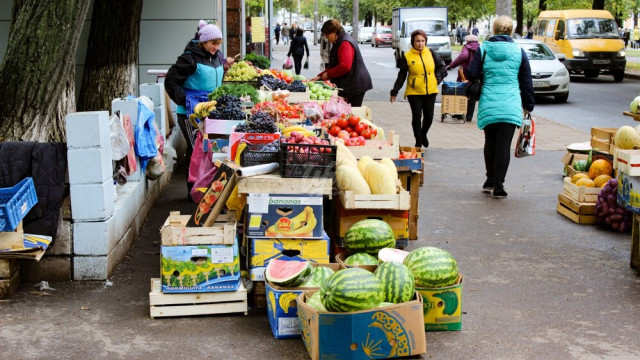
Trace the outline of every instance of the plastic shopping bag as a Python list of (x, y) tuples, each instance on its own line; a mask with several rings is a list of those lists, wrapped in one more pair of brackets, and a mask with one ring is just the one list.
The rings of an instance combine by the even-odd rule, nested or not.
[(535, 155), (535, 123), (533, 119), (529, 113), (526, 113), (523, 119), (518, 138), (516, 143), (515, 156), (516, 158), (520, 158)]
[(110, 131), (112, 154), (112, 160), (117, 161), (123, 159), (129, 153), (130, 145), (127, 136), (126, 132), (118, 114), (112, 114), (110, 117)]
[(329, 119), (337, 117), (341, 114), (347, 114), (351, 113), (352, 109), (351, 110), (351, 105), (347, 103), (344, 99), (334, 94), (327, 102), (323, 104), (324, 114), (323, 114), (325, 119)]
[(291, 57), (287, 57), (287, 58), (284, 63), (283, 66), (284, 69), (292, 69), (293, 67), (293, 62)]

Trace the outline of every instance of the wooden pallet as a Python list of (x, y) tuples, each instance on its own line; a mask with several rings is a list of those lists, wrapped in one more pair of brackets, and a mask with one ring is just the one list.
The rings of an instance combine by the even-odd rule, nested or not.
[(15, 292), (20, 284), (20, 278), (19, 263), (17, 259), (0, 259), (0, 299), (4, 299), (12, 297)]
[(579, 224), (596, 224), (595, 209), (595, 203), (579, 203), (569, 197), (563, 193), (558, 194), (558, 200), (557, 211), (566, 217)]
[(631, 254), (630, 259), (630, 268), (640, 269), (640, 214), (634, 213), (633, 212), (632, 229)]
[(165, 294), (161, 292), (161, 283), (159, 278), (151, 278), (151, 290), (149, 294), (150, 312), (150, 318), (183, 316), (204, 315), (231, 313), (248, 313), (247, 292), (242, 283), (239, 290), (234, 292), (194, 293), (172, 294)]

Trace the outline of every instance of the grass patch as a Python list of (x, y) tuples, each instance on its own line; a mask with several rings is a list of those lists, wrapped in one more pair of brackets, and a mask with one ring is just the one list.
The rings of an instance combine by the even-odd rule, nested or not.
[(626, 65), (626, 70), (631, 70), (640, 71), (640, 63), (633, 63), (627, 62)]

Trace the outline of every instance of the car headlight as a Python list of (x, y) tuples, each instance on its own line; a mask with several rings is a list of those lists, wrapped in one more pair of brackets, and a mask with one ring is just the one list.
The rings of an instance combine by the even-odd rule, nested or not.
[(569, 75), (568, 72), (566, 68), (562, 68), (556, 72), (554, 76), (557, 77), (565, 77)]
[(439, 48), (442, 50), (448, 50), (452, 47), (451, 46), (449, 43), (445, 43), (444, 45)]
[(575, 48), (573, 49), (572, 50), (572, 55), (575, 57), (585, 57), (584, 52), (582, 50)]
[(625, 58), (624, 57), (626, 56), (626, 52), (623, 50), (619, 50), (617, 53), (617, 57)]

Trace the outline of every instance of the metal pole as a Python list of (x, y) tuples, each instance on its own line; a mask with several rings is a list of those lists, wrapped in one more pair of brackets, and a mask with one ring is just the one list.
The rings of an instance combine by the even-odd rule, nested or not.
[(241, 1), (241, 22), (244, 26), (241, 27), (241, 44), (240, 53), (242, 56), (242, 58), (244, 58), (246, 54), (246, 46), (247, 48), (246, 39), (246, 28), (247, 30), (246, 24), (247, 26), (246, 19), (246, 14), (245, 1)]
[(313, 42), (314, 44), (318, 44), (317, 31), (316, 31), (318, 23), (318, 0), (315, 0), (314, 3), (314, 14), (313, 37)]
[(273, 50), (273, 44), (271, 38), (272, 40), (274, 36), (273, 23), (273, 0), (268, 0), (268, 7), (269, 25), (268, 23), (269, 29), (269, 33), (270, 35), (268, 40), (269, 42), (269, 54), (265, 54), (266, 57), (267, 55), (270, 60), (274, 59), (273, 58), (273, 53), (272, 48)]

